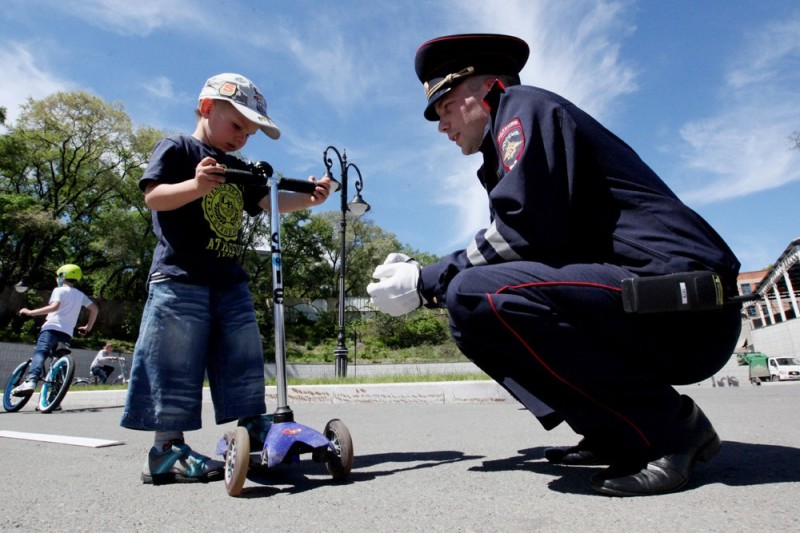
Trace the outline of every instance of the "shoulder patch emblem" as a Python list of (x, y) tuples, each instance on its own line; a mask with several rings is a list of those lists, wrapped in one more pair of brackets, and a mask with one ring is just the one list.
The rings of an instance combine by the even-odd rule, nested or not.
[(510, 171), (520, 158), (525, 145), (525, 140), (522, 126), (519, 118), (515, 118), (510, 121), (500, 128), (497, 138), (498, 151), (504, 167), (506, 171)]

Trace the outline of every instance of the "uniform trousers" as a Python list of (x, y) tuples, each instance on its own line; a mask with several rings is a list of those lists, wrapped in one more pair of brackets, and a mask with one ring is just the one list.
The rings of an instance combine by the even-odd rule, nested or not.
[(734, 350), (741, 326), (739, 306), (726, 306), (710, 311), (685, 311), (649, 314), (625, 314), (621, 297), (621, 280), (635, 276), (622, 267), (605, 264), (574, 264), (558, 266), (522, 261), (464, 269), (451, 280), (446, 295), (452, 336), (462, 352), (535, 414), (539, 400), (554, 410), (575, 430), (612, 457), (652, 459), (670, 446), (670, 429), (681, 415), (682, 398), (672, 385), (696, 383), (713, 375), (727, 362)]

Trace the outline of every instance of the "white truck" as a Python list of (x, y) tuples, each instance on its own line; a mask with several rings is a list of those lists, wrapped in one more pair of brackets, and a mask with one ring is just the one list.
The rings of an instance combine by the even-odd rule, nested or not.
[(800, 358), (794, 357), (772, 357), (760, 352), (747, 352), (739, 355), (739, 361), (740, 365), (748, 365), (750, 378), (751, 382), (757, 384), (766, 381), (770, 381), (774, 382), (781, 381), (800, 380)]

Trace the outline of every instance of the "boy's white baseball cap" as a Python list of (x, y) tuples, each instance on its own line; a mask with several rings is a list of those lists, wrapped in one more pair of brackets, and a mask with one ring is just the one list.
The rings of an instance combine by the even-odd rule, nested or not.
[(255, 123), (269, 138), (276, 139), (280, 138), (280, 131), (267, 114), (267, 105), (263, 96), (255, 85), (247, 78), (239, 74), (231, 73), (224, 73), (213, 76), (206, 81), (197, 100), (209, 99), (226, 100), (232, 103), (238, 111), (242, 113), (247, 119)]

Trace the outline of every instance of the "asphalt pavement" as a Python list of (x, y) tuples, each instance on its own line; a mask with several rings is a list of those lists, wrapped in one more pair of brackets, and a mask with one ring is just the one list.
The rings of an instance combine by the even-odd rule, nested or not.
[[(543, 447), (574, 444), (578, 438), (564, 425), (546, 433), (529, 413), (488, 384), (418, 384), (395, 387), (360, 385), (352, 389), (312, 388), (292, 392), (288, 399), (297, 421), (321, 431), (328, 419), (341, 418), (352, 434), (355, 457), (352, 473), (344, 482), (334, 483), (323, 467), (304, 455), (299, 463), (282, 466), (247, 481), (241, 497), (229, 497), (222, 483), (153, 486), (141, 484), (139, 474), (153, 434), (119, 428), (121, 395), (71, 391), (61, 411), (43, 415), (28, 407), (17, 413), (0, 412), (0, 431), (105, 439), (122, 443), (98, 448), (4, 437), (0, 438), (0, 460), (5, 494), (0, 512), (0, 531), (239, 531), (372, 532), (445, 531), (449, 532), (584, 531), (800, 531), (800, 425), (800, 382), (733, 387), (689, 386), (679, 390), (692, 396), (710, 418), (725, 444), (713, 461), (698, 465), (686, 491), (654, 497), (614, 498), (597, 495), (590, 489), (589, 478), (598, 468), (552, 466), (542, 459)], [(204, 428), (187, 434), (187, 442), (200, 453), (213, 454), (216, 443), (232, 425), (215, 426), (210, 402), (204, 404)]]

